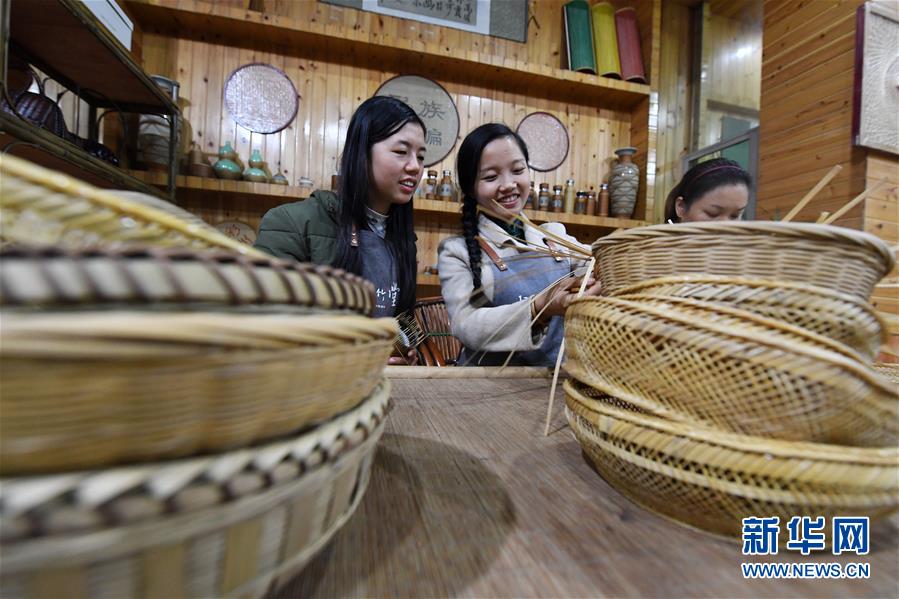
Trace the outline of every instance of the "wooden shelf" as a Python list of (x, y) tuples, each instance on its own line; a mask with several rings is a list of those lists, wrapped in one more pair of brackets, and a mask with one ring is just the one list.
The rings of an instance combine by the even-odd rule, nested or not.
[[(102, 188), (113, 188), (134, 190), (166, 198), (167, 194), (156, 186), (148, 184), (128, 171), (122, 169), (88, 154), (79, 147), (49, 132), (6, 112), (0, 112), (0, 147), (5, 148), (8, 153), (30, 161), (45, 167), (63, 172), (71, 176)], [(166, 188), (166, 176), (161, 172), (159, 187)]]
[[(566, 213), (560, 213), (531, 210), (526, 210), (525, 215), (535, 223), (552, 222), (558, 222), (564, 224), (595, 228), (610, 232), (617, 229), (638, 227), (647, 225), (647, 222), (639, 220), (585, 215)], [(422, 199), (415, 199), (415, 212), (459, 215), (461, 210), (461, 203)]]
[(95, 107), (119, 108), (133, 112), (168, 114), (178, 114), (178, 108), (135, 62), (128, 51), (109, 33), (79, 0), (11, 0), (10, 5), (9, 24), (10, 42), (34, 64)]
[[(201, 194), (222, 194), (249, 197), (284, 198), (284, 201), (307, 198), (311, 194), (305, 188), (259, 183), (180, 175), (176, 177), (176, 189), (197, 192)], [(617, 229), (643, 226), (648, 223), (639, 220), (529, 210), (525, 213), (533, 222), (558, 222), (568, 225), (582, 226), (611, 231)], [(459, 217), (461, 209), (461, 203), (415, 198), (414, 203), (416, 213), (448, 215)], [(130, 175), (140, 180), (153, 185), (165, 185), (166, 178), (164, 173), (147, 171), (129, 171)]]
[(329, 55), (348, 64), (398, 64), (405, 70), (439, 74), (440, 78), (464, 81), (487, 81), (491, 87), (501, 88), (508, 92), (556, 98), (583, 104), (601, 103), (606, 108), (632, 110), (650, 96), (650, 86), (612, 79), (508, 59), (458, 48), (450, 48), (416, 39), (391, 39), (389, 43), (379, 34), (338, 24), (299, 21), (285, 17), (230, 7), (219, 3), (202, 3), (197, 0), (127, 0), (127, 6), (145, 30), (153, 30), (173, 37), (214, 38), (219, 42), (244, 47), (262, 44), (268, 49), (274, 44), (295, 52), (306, 48), (313, 49), (328, 48)]
[[(285, 202), (309, 197), (311, 192), (305, 188), (290, 186), (202, 177), (179, 175), (175, 181), (176, 190), (188, 190), (199, 195), (219, 195), (223, 194), (237, 197), (250, 198), (262, 196), (266, 198), (282, 198)], [(165, 173), (150, 171), (129, 171), (130, 175), (142, 181), (153, 185), (164, 186), (167, 178)]]

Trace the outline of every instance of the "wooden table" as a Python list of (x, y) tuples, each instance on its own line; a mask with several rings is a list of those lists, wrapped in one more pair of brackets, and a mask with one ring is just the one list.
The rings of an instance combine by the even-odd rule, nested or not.
[(646, 511), (619, 494), (589, 467), (565, 422), (559, 390), (551, 435), (542, 436), (550, 380), (538, 370), (538, 378), (492, 378), (496, 370), (466, 369), (479, 378), (406, 378), (435, 376), (434, 369), (390, 367), (394, 404), (373, 468), (370, 486), (357, 512), (323, 552), (278, 593), (277, 597), (445, 597), (600, 596), (623, 597), (850, 596), (899, 597), (899, 547), (896, 518), (871, 523), (871, 554), (865, 557), (822, 555), (807, 557), (785, 549), (786, 527), (782, 525), (779, 554), (768, 562), (869, 562), (872, 571), (869, 580), (744, 580), (739, 566), (743, 560), (739, 540), (730, 542), (689, 530)]

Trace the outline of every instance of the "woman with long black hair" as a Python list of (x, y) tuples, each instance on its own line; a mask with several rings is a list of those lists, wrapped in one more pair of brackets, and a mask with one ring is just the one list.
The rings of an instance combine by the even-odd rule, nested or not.
[[(527, 147), (521, 138), (505, 124), (491, 123), (476, 128), (462, 141), (457, 158), (457, 170), (463, 198), (463, 236), (446, 239), (439, 246), (438, 266), (442, 289), (453, 333), (463, 342), (464, 350), (460, 363), (471, 365), (496, 365), (504, 363), (511, 353), (510, 364), (554, 366), (562, 338), (563, 315), (576, 295), (581, 279), (569, 275), (584, 261), (562, 250), (565, 244), (582, 246), (558, 223), (547, 223), (538, 227), (524, 227), (517, 218), (525, 204), (530, 188)], [(587, 287), (586, 295), (599, 294), (599, 284)]]
[(366, 278), (376, 286), (375, 316), (394, 316), (412, 308), (415, 302), (416, 256), (412, 198), (422, 176), (425, 147), (425, 125), (411, 107), (392, 97), (377, 96), (364, 101), (355, 112), (349, 124), (340, 164), (341, 179), (337, 194), (317, 189), (308, 200), (281, 205), (267, 212), (261, 223), (255, 247), (277, 257), (338, 267)]

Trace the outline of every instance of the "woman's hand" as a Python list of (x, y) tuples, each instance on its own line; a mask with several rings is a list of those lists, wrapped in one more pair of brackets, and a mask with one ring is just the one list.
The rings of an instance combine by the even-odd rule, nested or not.
[(413, 366), (417, 364), (418, 358), (417, 353), (415, 349), (410, 349), (405, 357), (401, 356), (390, 356), (388, 359), (388, 365), (406, 365)]
[[(579, 277), (567, 277), (543, 291), (534, 298), (534, 312), (539, 315), (538, 322), (547, 322), (551, 316), (564, 315), (572, 301), (578, 297), (578, 293), (583, 279)], [(591, 276), (588, 280), (583, 296), (595, 296), (600, 294), (601, 284)]]

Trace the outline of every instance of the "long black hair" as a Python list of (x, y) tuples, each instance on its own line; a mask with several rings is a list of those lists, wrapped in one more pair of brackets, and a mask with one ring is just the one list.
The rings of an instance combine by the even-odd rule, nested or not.
[(719, 158), (699, 163), (690, 169), (670, 192), (666, 200), (664, 217), (666, 222), (670, 221), (674, 223), (680, 222), (676, 209), (676, 201), (678, 197), (682, 197), (688, 210), (692, 203), (709, 192), (721, 187), (731, 185), (745, 185), (748, 191), (752, 189), (752, 179), (750, 174), (734, 161), (723, 158)]
[[(350, 120), (340, 163), (340, 181), (337, 193), (339, 200), (339, 228), (336, 251), (333, 265), (356, 274), (362, 275), (362, 257), (357, 247), (352, 246), (351, 240), (354, 224), (358, 231), (367, 226), (366, 213), (370, 192), (374, 187), (371, 160), (372, 146), (396, 133), (409, 122), (417, 124), (426, 132), (426, 126), (413, 109), (401, 101), (388, 96), (376, 96), (368, 99), (359, 106)], [(397, 313), (411, 309), (414, 305), (415, 297), (417, 258), (413, 222), (413, 205), (411, 201), (402, 205), (392, 205), (388, 213), (385, 240), (397, 264), (400, 292), (397, 307)]]
[(472, 274), (474, 292), (470, 300), (473, 305), (483, 305), (488, 301), (481, 288), (481, 266), (482, 252), (477, 240), (478, 232), (478, 218), (476, 189), (481, 157), (485, 147), (494, 140), (509, 137), (513, 139), (521, 150), (527, 163), (529, 156), (527, 147), (522, 138), (514, 131), (504, 124), (498, 123), (489, 123), (480, 126), (469, 133), (460, 145), (457, 157), (457, 171), (459, 184), (463, 197), (462, 216), (463, 232), (469, 256), (469, 262)]

